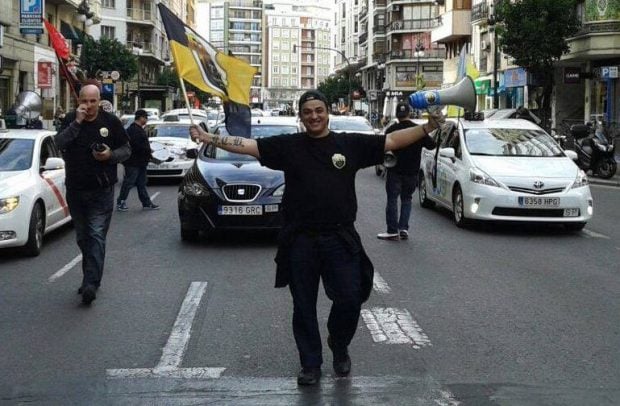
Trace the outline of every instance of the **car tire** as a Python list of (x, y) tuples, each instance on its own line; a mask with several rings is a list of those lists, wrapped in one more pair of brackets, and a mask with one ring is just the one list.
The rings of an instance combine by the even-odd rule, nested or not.
[(614, 176), (617, 170), (617, 164), (613, 158), (604, 159), (598, 162), (597, 166), (594, 171), (597, 175), (603, 179), (608, 179)]
[(198, 230), (186, 228), (182, 226), (181, 227), (181, 237), (182, 241), (189, 242), (195, 242), (199, 240), (200, 234)]
[(470, 224), (465, 215), (464, 202), (462, 191), (459, 185), (455, 185), (452, 195), (453, 211), (453, 216), (454, 222), (458, 228), (463, 228)]
[(419, 203), (422, 208), (432, 208), (436, 204), (427, 198), (427, 191), (425, 178), (424, 174), (420, 171), (418, 182), (418, 187)]
[(577, 223), (565, 223), (563, 224), (565, 228), (569, 231), (577, 232), (582, 230), (586, 225), (586, 222), (579, 222)]
[(39, 255), (41, 251), (43, 243), (44, 228), (45, 226), (43, 209), (41, 204), (36, 202), (31, 213), (28, 231), (28, 239), (23, 248), (23, 251), (25, 255), (34, 257)]

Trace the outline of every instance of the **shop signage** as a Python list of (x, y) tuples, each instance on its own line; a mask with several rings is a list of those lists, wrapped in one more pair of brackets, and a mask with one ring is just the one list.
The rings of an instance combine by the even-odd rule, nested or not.
[(580, 75), (580, 68), (576, 67), (565, 67), (564, 70), (564, 84), (576, 84), (580, 83), (581, 76)]
[(522, 87), (527, 86), (527, 71), (523, 68), (517, 68), (513, 69), (507, 69), (504, 74), (505, 88), (513, 87)]
[(43, 89), (47, 89), (52, 87), (52, 80), (53, 76), (52, 71), (52, 62), (37, 62), (37, 83), (39, 88)]
[(19, 28), (21, 34), (31, 34), (40, 35), (44, 33), (42, 19), (44, 16), (44, 0), (19, 0), (20, 10), (20, 17)]
[(618, 66), (609, 66), (607, 67), (601, 67), (601, 78), (604, 79), (616, 79), (619, 77)]
[(487, 95), (489, 92), (490, 88), (491, 80), (482, 80), (478, 79), (474, 81), (475, 87), (475, 91), (477, 95)]

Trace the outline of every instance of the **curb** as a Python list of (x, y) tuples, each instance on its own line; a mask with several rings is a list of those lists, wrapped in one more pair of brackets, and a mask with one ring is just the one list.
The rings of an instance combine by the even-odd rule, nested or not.
[(600, 179), (592, 177), (589, 176), (588, 179), (590, 184), (597, 185), (611, 186), (616, 187), (620, 187), (620, 178), (617, 176), (609, 180)]

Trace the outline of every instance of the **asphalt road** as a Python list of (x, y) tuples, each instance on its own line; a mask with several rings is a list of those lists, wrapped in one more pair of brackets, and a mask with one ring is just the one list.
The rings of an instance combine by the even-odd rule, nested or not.
[[(47, 236), (42, 254), (36, 258), (23, 258), (9, 251), (0, 252), (0, 404), (169, 405), (223, 404), (242, 405), (616, 405), (620, 403), (620, 327), (618, 321), (620, 278), (618, 263), (620, 256), (620, 189), (593, 184), (595, 216), (583, 232), (571, 233), (554, 226), (481, 225), (465, 230), (455, 228), (447, 211), (413, 208), (411, 240), (398, 242), (376, 240), (375, 234), (384, 230), (384, 192), (382, 180), (369, 169), (358, 174), (358, 229), (377, 270), (375, 290), (365, 306), (351, 350), (354, 370), (351, 379), (333, 379), (330, 352), (325, 348), (324, 376), (319, 387), (298, 389), (295, 379), (299, 366), (291, 330), (291, 299), (287, 289), (273, 289), (275, 241), (273, 234), (255, 233), (221, 234), (197, 244), (181, 243), (176, 210), (176, 183), (158, 183), (149, 187), (161, 211), (141, 212), (135, 191), (130, 192), (130, 212), (114, 213), (102, 286), (91, 308), (81, 306), (76, 290), (81, 280), (79, 253), (71, 226)], [(329, 304), (322, 292), (318, 304), (324, 337)]]

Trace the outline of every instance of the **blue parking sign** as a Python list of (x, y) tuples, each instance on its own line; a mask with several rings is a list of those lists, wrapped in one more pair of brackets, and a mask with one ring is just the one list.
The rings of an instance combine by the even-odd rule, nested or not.
[(113, 94), (114, 92), (114, 84), (112, 83), (106, 83), (102, 84), (102, 93), (109, 93)]

